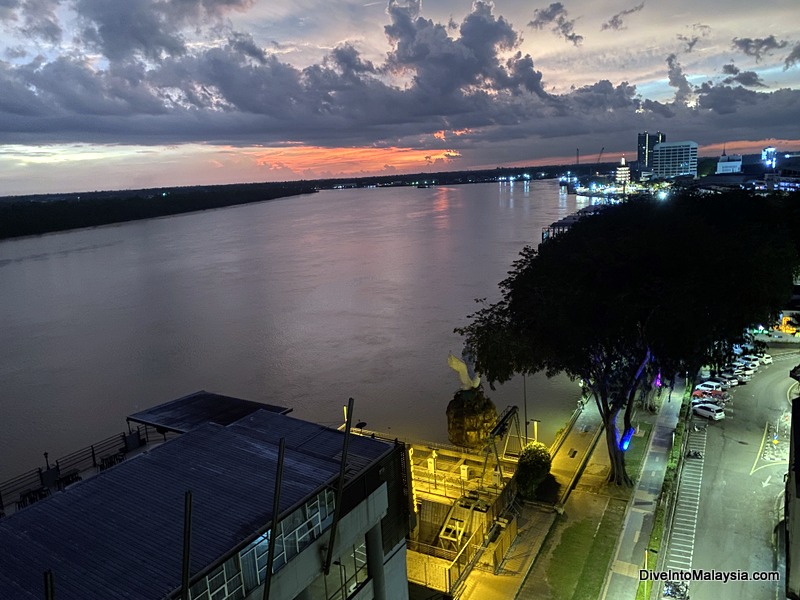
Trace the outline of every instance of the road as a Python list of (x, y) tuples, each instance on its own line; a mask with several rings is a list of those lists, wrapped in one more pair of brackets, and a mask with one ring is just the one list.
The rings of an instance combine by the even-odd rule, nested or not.
[[(733, 388), (733, 401), (726, 409), (726, 420), (710, 423), (706, 431), (693, 433), (694, 439), (690, 439), (690, 448), (706, 443), (703, 461), (688, 458), (686, 463), (698, 461), (687, 472), (687, 482), (693, 478), (700, 495), (696, 504), (696, 521), (691, 564), (694, 569), (739, 572), (770, 571), (775, 570), (774, 529), (782, 516), (784, 476), (787, 470), (788, 446), (788, 428), (785, 419), (789, 411), (788, 397), (794, 383), (788, 376), (788, 371), (800, 361), (800, 353), (776, 354), (774, 364), (762, 366), (750, 382)], [(701, 581), (690, 583), (691, 600), (771, 600), (784, 597), (781, 593), (784, 582), (742, 582)], [(777, 443), (773, 443), (773, 435), (777, 427), (778, 432)], [(692, 520), (691, 515), (686, 514), (685, 519)]]

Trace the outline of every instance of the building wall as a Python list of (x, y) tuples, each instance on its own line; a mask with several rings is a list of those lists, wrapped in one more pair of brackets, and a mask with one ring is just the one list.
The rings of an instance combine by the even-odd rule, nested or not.
[(637, 155), (639, 171), (649, 171), (652, 167), (652, 155), (654, 147), (660, 143), (666, 142), (666, 135), (658, 131), (655, 135), (645, 132), (638, 135)]
[(680, 142), (660, 143), (653, 150), (653, 173), (654, 177), (666, 179), (684, 176), (690, 176), (697, 177), (698, 146), (696, 142), (690, 141)]
[[(270, 591), (270, 600), (291, 600), (298, 598), (322, 598), (316, 594), (303, 595), (305, 591), (321, 578), (330, 533), (330, 529), (272, 576)], [(335, 561), (349, 554), (353, 546), (358, 546), (363, 543), (366, 533), (374, 527), (378, 527), (388, 508), (387, 485), (383, 484), (364, 501), (340, 519), (337, 529), (335, 545), (333, 556)], [(393, 590), (391, 598), (407, 599), (408, 582), (405, 570), (405, 539), (392, 552), (384, 557), (384, 573), (387, 590), (405, 589), (405, 595), (396, 596)], [(353, 600), (370, 600), (376, 597), (371, 578), (357, 593), (352, 596)], [(248, 595), (245, 600), (261, 600), (263, 595), (263, 584)]]

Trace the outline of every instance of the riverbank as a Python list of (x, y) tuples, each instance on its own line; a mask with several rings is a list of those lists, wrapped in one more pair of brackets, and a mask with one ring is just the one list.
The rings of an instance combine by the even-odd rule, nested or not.
[(12, 198), (6, 198), (0, 201), (0, 240), (159, 217), (252, 203), (316, 192), (317, 188), (309, 182), (293, 183), (271, 183), (121, 191)]

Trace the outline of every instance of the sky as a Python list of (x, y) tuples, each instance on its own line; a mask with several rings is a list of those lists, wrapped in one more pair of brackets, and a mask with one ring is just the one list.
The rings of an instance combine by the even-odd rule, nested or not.
[(783, 150), (800, 150), (800, 34), (797, 27), (799, 0), (670, 0), (566, 0), (552, 3), (527, 0), (117, 0), (0, 0), (0, 195), (292, 180), (574, 163), (578, 149), (582, 163), (636, 158), (636, 133), (662, 131), (669, 141), (696, 140), (703, 155), (758, 152), (768, 144)]

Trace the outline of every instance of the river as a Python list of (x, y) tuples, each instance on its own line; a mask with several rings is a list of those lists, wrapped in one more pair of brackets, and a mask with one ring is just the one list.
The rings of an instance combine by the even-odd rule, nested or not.
[[(538, 244), (542, 228), (582, 207), (581, 200), (561, 194), (554, 180), (425, 188), (345, 189), (202, 212), (0, 242), (0, 480), (44, 464), (43, 451), (53, 459), (124, 429), (126, 415), (201, 389), (294, 408), (293, 416), (337, 426), (349, 396), (355, 399), (355, 419), (365, 421), (368, 428), (400, 436), (447, 442), (445, 407), (459, 386), (457, 375), (446, 366), (448, 351), (460, 355), (462, 339), (452, 331), (478, 308), (474, 298), (498, 299), (498, 286), (525, 244)], [(539, 438), (549, 444), (576, 404), (579, 387), (562, 376), (549, 380), (541, 375), (527, 378), (524, 397), (521, 377), (487, 393), (499, 408), (527, 403), (528, 418), (539, 420)]]

